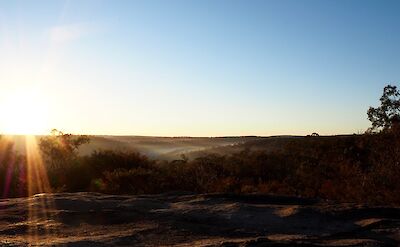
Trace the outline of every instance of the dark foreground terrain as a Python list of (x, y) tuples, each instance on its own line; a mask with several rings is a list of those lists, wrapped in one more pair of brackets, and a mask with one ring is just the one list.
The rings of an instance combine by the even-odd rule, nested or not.
[(400, 208), (370, 207), (358, 204), (335, 204), (321, 201), (288, 197), (247, 195), (249, 196), (239, 196), (216, 194), (210, 195), (168, 194), (145, 196), (119, 196), (94, 193), (62, 193), (58, 194), (41, 194), (27, 198), (6, 199), (0, 200), (0, 246), (159, 246), (291, 246), (295, 245), (304, 246), (397, 246), (400, 241)]

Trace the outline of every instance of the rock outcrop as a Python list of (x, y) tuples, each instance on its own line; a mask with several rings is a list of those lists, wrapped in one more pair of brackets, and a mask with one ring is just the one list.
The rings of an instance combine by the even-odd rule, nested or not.
[(245, 196), (223, 195), (213, 195), (169, 194), (136, 196), (110, 195), (86, 193), (39, 194), (32, 197), (0, 200), (0, 246), (172, 246), (324, 246), (398, 246), (400, 242), (400, 208), (378, 207), (369, 207), (365, 205), (349, 204), (336, 204), (315, 200), (287, 197), (251, 195)]

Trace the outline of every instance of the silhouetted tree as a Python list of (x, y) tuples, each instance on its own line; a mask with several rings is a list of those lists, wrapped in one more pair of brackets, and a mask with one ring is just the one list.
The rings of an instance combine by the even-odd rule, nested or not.
[(394, 125), (400, 121), (400, 92), (396, 86), (388, 85), (384, 88), (382, 97), (380, 99), (381, 105), (376, 108), (370, 107), (367, 113), (368, 117), (372, 124), (370, 131), (386, 130), (391, 128)]
[(70, 164), (75, 157), (76, 159), (78, 147), (84, 144), (89, 143), (90, 139), (84, 135), (77, 136), (70, 134), (64, 134), (63, 132), (53, 129), (50, 136), (47, 136), (40, 139), (39, 147), (44, 157), (46, 162), (51, 165), (52, 168), (61, 168), (67, 164)]

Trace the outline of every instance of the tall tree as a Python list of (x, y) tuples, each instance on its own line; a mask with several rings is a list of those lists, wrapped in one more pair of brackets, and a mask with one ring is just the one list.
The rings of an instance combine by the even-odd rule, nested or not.
[(375, 131), (386, 130), (391, 129), (394, 125), (399, 123), (400, 119), (400, 92), (396, 86), (388, 85), (384, 87), (383, 94), (380, 99), (381, 105), (375, 108), (370, 107), (367, 113), (368, 117), (372, 124), (371, 131)]

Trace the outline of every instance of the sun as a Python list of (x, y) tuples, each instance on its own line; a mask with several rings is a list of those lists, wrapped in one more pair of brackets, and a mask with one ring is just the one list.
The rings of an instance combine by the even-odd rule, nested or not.
[(1, 116), (0, 121), (0, 132), (4, 134), (17, 134), (28, 135), (43, 134), (48, 132), (48, 105), (45, 101), (43, 95), (37, 92), (28, 90), (24, 91), (20, 90), (19, 91), (6, 96), (0, 100), (0, 112)]

